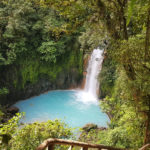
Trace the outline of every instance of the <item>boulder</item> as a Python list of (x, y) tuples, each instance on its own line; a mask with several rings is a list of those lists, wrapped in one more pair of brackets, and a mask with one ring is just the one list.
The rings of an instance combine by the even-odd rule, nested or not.
[(6, 111), (8, 112), (6, 113), (10, 113), (14, 115), (19, 112), (19, 108), (18, 108), (14, 106), (11, 106), (13, 107), (9, 107)]
[(98, 126), (96, 124), (88, 123), (90, 124), (86, 124), (82, 129), (87, 132), (89, 132), (89, 131), (94, 129), (98, 129)]

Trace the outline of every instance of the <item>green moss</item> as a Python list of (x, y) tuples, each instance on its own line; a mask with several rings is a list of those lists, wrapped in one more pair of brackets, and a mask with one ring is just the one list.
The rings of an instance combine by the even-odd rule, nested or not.
[(43, 64), (41, 66), (40, 64), (39, 70), (39, 74), (42, 74), (40, 75), (44, 74), (48, 76), (51, 81), (52, 81), (56, 80), (58, 73), (60, 73), (62, 70), (63, 69), (62, 66), (57, 65), (59, 64), (50, 64), (52, 65), (46, 64), (47, 65)]
[(15, 79), (14, 78), (13, 83), (14, 87), (17, 88), (17, 80)]
[(38, 75), (38, 70), (39, 64), (37, 60), (27, 60), (23, 63), (22, 67), (24, 68), (21, 69), (22, 81), (22, 87), (24, 87), (24, 85), (25, 85), (27, 81), (33, 83), (35, 83), (37, 81)]
[(82, 76), (83, 72), (83, 51), (80, 51), (79, 59), (78, 63), (79, 61), (79, 72)]
[(66, 52), (63, 56), (58, 59), (56, 63), (49, 63), (41, 61), (40, 58), (36, 57), (32, 58), (27, 58), (23, 60), (18, 60), (18, 61), (20, 65), (19, 68), (21, 69), (16, 70), (16, 75), (14, 79), (13, 77), (13, 84), (16, 89), (23, 89), (25, 88), (27, 84), (34, 84), (38, 82), (40, 78), (44, 78), (48, 79), (53, 82), (55, 82), (57, 78), (58, 74), (59, 74), (65, 70), (66, 73), (70, 71), (72, 68), (76, 68), (78, 71), (80, 77), (82, 74), (82, 59), (83, 55), (82, 51), (79, 51), (73, 50), (69, 52)]

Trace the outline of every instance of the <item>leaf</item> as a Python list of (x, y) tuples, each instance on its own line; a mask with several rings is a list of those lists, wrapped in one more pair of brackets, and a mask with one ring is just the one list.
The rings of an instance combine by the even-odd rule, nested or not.
[(133, 12), (133, 10), (136, 0), (131, 0), (128, 10), (128, 14), (126, 26), (128, 26), (130, 22)]

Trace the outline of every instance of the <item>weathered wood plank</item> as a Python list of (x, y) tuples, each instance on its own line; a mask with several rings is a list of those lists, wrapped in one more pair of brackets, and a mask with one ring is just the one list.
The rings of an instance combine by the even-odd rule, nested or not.
[(150, 148), (150, 144), (147, 144), (145, 145), (141, 148), (138, 150), (147, 150), (145, 149)]

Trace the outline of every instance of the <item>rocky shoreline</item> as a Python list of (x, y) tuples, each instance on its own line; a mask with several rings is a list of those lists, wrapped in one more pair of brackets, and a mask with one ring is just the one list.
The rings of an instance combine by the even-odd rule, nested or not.
[(1, 119), (0, 122), (0, 123), (4, 123), (8, 122), (8, 120), (12, 118), (12, 117), (16, 115), (16, 113), (20, 112), (19, 111), (19, 108), (18, 108), (14, 106), (10, 106), (12, 107), (8, 107), (2, 108), (2, 111), (4, 114)]

